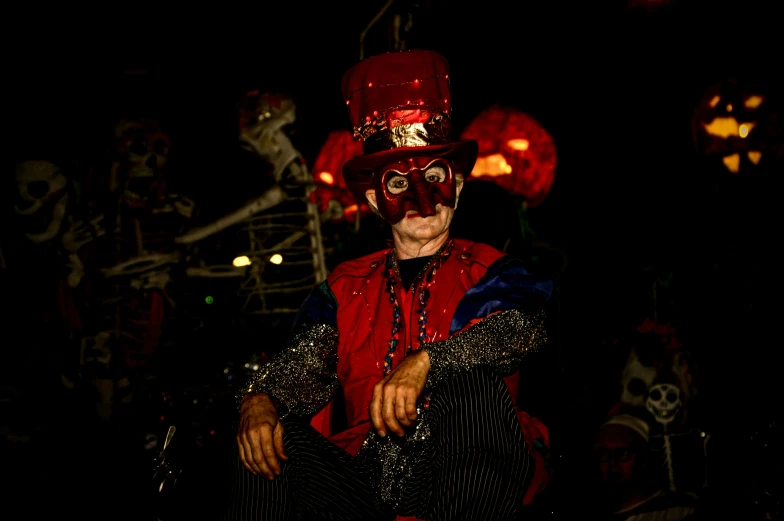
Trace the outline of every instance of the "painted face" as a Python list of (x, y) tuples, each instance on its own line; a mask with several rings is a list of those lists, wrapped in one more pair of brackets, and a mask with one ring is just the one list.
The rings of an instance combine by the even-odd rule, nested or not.
[(626, 446), (609, 447), (603, 446), (596, 450), (599, 463), (599, 468), (603, 478), (606, 482), (614, 484), (622, 482), (628, 482), (633, 479), (636, 462), (636, 451), (632, 447)]
[(597, 457), (600, 471), (605, 484), (613, 486), (628, 483), (636, 480), (645, 465), (641, 460), (641, 455), (644, 447), (639, 436), (626, 427), (615, 425), (610, 425), (602, 428), (600, 438), (594, 448), (594, 452)]
[(421, 217), (435, 216), (437, 203), (454, 209), (457, 195), (455, 178), (450, 162), (444, 159), (422, 158), (412, 158), (386, 166), (374, 176), (374, 184), (377, 196), (378, 210), (385, 219), (392, 224), (396, 224), (404, 218), (409, 211), (417, 212)]

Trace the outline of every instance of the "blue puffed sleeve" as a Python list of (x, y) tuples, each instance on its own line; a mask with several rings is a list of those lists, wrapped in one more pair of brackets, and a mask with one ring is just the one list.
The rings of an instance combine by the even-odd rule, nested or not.
[(480, 319), (501, 311), (518, 310), (534, 312), (542, 308), (550, 300), (554, 287), (553, 281), (537, 278), (525, 269), (522, 260), (508, 255), (494, 262), (480, 280), (466, 292), (457, 307), (450, 326), (450, 334), (460, 331), (475, 319)]
[(295, 330), (304, 323), (312, 323), (329, 325), (335, 328), (337, 327), (337, 301), (326, 280), (313, 288), (306, 298), (295, 316), (292, 330)]

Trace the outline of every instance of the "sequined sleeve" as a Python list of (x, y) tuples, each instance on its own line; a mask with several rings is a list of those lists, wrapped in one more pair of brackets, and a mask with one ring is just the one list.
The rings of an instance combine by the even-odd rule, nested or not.
[(429, 354), (430, 366), (426, 387), (433, 389), (455, 375), (480, 366), (491, 366), (504, 375), (513, 372), (527, 355), (540, 349), (545, 343), (547, 338), (544, 322), (545, 315), (543, 310), (532, 314), (515, 309), (496, 313), (453, 335), (447, 339), (427, 344), (422, 348)]
[(329, 402), (338, 387), (337, 370), (337, 356), (338, 332), (332, 325), (320, 323), (305, 323), (297, 326), (287, 347), (268, 362), (254, 375), (238, 394), (238, 406), (244, 396), (250, 393), (267, 393), (286, 407), (288, 413), (308, 416), (316, 413)]

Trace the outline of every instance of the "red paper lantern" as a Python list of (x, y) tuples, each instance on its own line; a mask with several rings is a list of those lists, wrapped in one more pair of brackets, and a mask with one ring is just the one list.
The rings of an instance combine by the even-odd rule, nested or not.
[(341, 219), (351, 222), (355, 222), (358, 210), (363, 215), (368, 215), (371, 211), (368, 205), (358, 202), (346, 189), (342, 174), (343, 165), (350, 159), (363, 153), (362, 143), (354, 139), (352, 132), (346, 130), (338, 130), (330, 133), (321, 148), (311, 170), (317, 189), (311, 194), (311, 198), (318, 206), (321, 212), (334, 211), (339, 215), (336, 219)]
[(461, 135), (461, 139), (475, 139), (479, 145), (478, 159), (471, 175), (476, 178), (484, 178), (501, 186), (513, 194), (522, 196), (530, 207), (542, 202), (549, 191), (554, 180), (557, 160), (556, 149), (553, 139), (545, 129), (533, 118), (527, 114), (512, 108), (494, 106), (479, 114), (465, 129)]
[(350, 159), (363, 153), (362, 143), (354, 139), (352, 132), (345, 130), (331, 131), (322, 146), (313, 165), (312, 172), (316, 182), (342, 188), (346, 186), (342, 176), (343, 165)]

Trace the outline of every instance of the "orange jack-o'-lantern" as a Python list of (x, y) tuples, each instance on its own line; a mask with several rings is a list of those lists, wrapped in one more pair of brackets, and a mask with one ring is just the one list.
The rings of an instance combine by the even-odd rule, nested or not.
[(345, 162), (354, 157), (363, 153), (362, 143), (353, 138), (353, 134), (346, 130), (338, 130), (330, 133), (321, 148), (311, 170), (316, 184), (316, 190), (310, 195), (313, 202), (318, 205), (321, 212), (332, 212), (332, 220), (342, 219), (352, 223), (356, 220), (358, 210), (362, 216), (370, 213), (370, 207), (358, 201), (346, 189), (342, 174), (342, 169)]
[(531, 116), (516, 109), (493, 106), (479, 114), (462, 132), (461, 139), (475, 139), (479, 145), (478, 159), (471, 175), (476, 178), (482, 178), (490, 180), (506, 189), (512, 194), (522, 196), (530, 207), (542, 202), (549, 191), (554, 180), (557, 160), (556, 149), (553, 139), (545, 129)]
[(771, 93), (756, 85), (740, 83), (734, 79), (712, 87), (703, 95), (694, 112), (692, 120), (693, 139), (698, 151), (711, 160), (720, 161), (728, 171), (734, 174), (766, 170), (782, 157), (782, 146), (780, 124), (780, 112)]

